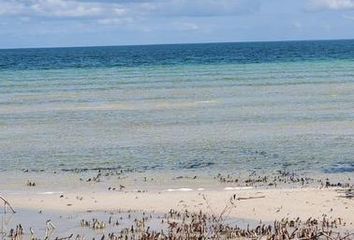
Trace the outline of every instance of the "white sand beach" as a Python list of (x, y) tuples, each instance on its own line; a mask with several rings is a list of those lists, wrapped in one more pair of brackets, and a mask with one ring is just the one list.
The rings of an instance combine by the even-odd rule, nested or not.
[[(230, 213), (231, 217), (268, 221), (284, 218), (295, 218), (299, 217), (305, 219), (310, 217), (321, 218), (324, 214), (330, 217), (341, 217), (347, 222), (348, 226), (354, 228), (354, 201), (342, 197), (336, 188), (326, 189), (304, 188), (306, 189), (250, 189), (207, 191), (177, 191), (171, 192), (167, 191), (151, 192), (88, 192), (64, 192), (60, 193), (42, 192), (26, 192), (15, 194), (10, 194), (6, 196), (9, 201), (15, 208), (32, 210), (37, 211), (55, 211), (72, 212), (122, 210), (131, 210), (163, 212), (167, 212), (171, 209), (181, 210), (186, 209), (193, 211), (212, 211), (216, 214), (221, 212), (232, 196), (236, 193), (236, 198), (240, 199), (237, 203), (235, 208)], [(209, 207), (203, 198), (203, 194), (208, 199)]]

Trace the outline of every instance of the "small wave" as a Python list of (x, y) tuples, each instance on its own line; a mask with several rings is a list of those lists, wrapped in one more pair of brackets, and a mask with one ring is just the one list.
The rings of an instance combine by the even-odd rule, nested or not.
[(61, 194), (64, 192), (56, 192), (48, 191), (46, 192), (40, 192), (36, 194), (41, 195), (50, 195), (57, 194)]
[(189, 188), (179, 188), (177, 189), (167, 189), (168, 192), (174, 192), (178, 191), (182, 192), (193, 191), (193, 189)]
[(225, 191), (238, 190), (244, 190), (253, 189), (253, 187), (225, 187), (224, 189)]
[(180, 168), (185, 169), (194, 169), (210, 167), (211, 166), (216, 164), (213, 162), (192, 162), (190, 163), (181, 164)]
[(122, 167), (120, 166), (116, 166), (118, 167), (103, 167), (87, 168), (65, 168), (61, 169), (61, 171), (66, 172), (79, 172), (96, 171), (109, 171), (122, 170)]
[(354, 172), (354, 164), (350, 164), (346, 165), (341, 165), (335, 166), (328, 168), (324, 169), (324, 172), (327, 173), (349, 173)]

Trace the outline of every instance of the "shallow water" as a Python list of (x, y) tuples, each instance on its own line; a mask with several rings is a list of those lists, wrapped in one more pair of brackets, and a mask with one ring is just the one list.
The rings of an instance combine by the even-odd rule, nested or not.
[[(49, 219), (55, 228), (48, 232), (49, 239), (62, 238), (70, 236), (72, 233), (74, 238), (78, 235), (85, 239), (91, 239), (95, 238), (101, 239), (103, 234), (106, 236), (111, 233), (119, 234), (123, 229), (129, 229), (133, 226), (136, 227), (135, 219), (140, 220), (146, 217), (145, 230), (149, 227), (150, 231), (155, 231), (159, 232), (162, 230), (168, 234), (167, 213), (146, 212), (138, 211), (120, 211), (116, 210), (112, 211), (69, 212), (59, 212), (54, 211), (48, 212), (44, 211), (38, 212), (33, 210), (19, 209), (20, 211), (15, 214), (6, 213), (8, 214), (0, 213), (1, 223), (0, 233), (8, 233), (12, 227), (12, 229), (16, 229), (16, 225), (21, 224), (24, 230), (24, 238), (30, 238), (30, 227), (37, 238), (44, 238), (47, 233), (47, 227), (46, 223)], [(252, 228), (258, 225), (259, 221), (248, 219), (228, 218), (225, 219), (225, 224), (229, 224), (232, 226), (237, 226), (245, 229), (248, 226)], [(92, 219), (96, 219), (105, 224), (105, 229), (96, 229), (96, 230), (86, 226), (81, 226), (81, 220), (83, 219), (91, 223), (92, 223)], [(162, 219), (164, 219), (164, 224), (160, 223)], [(271, 222), (264, 222), (265, 224), (269, 224)]]
[(0, 171), (11, 171), (24, 169), (53, 171), (60, 170), (107, 168), (181, 172), (191, 170), (202, 173), (231, 172), (258, 170), (268, 172), (278, 169), (293, 170), (309, 173), (353, 173), (354, 166), (354, 41), (325, 41), (319, 42), (259, 43), (237, 44), (216, 44), (95, 48), (51, 49), (0, 50)]

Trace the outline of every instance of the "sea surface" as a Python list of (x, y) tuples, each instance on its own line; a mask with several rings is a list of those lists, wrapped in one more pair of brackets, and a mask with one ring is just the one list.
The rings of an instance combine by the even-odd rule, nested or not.
[(138, 171), (172, 171), (221, 172), (290, 170), (303, 172), (330, 173), (354, 173), (354, 40), (337, 41), (314, 41), (195, 44), (77, 48), (21, 49), (0, 50), (0, 172), (18, 171), (25, 169), (36, 171), (70, 171), (74, 169), (134, 169)]

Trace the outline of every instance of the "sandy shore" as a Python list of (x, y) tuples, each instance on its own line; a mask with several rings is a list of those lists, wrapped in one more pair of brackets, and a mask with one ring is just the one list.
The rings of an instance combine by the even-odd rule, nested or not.
[[(194, 221), (202, 220), (195, 216), (201, 213), (209, 220), (199, 222), (203, 229), (214, 228), (214, 235), (206, 231), (203, 236), (215, 236), (219, 233), (218, 227), (238, 227), (242, 230), (229, 230), (228, 234), (235, 236), (239, 234), (252, 238), (254, 233), (247, 231), (248, 227), (255, 229), (264, 225), (272, 226), (274, 231), (263, 233), (268, 237), (275, 233), (275, 222), (288, 229), (289, 234), (299, 228), (297, 237), (301, 238), (315, 234), (322, 234), (323, 224), (329, 227), (324, 230), (324, 234), (337, 234), (354, 236), (354, 217), (353, 184), (350, 176), (343, 175), (339, 178), (303, 177), (281, 172), (271, 175), (250, 175), (246, 176), (218, 175), (212, 178), (201, 175), (187, 174), (181, 175), (161, 174), (149, 175), (145, 173), (126, 173), (107, 171), (60, 174), (25, 172), (21, 174), (8, 174), (7, 180), (0, 182), (0, 195), (7, 199), (17, 214), (0, 214), (3, 223), (0, 233), (10, 234), (12, 229), (17, 229), (20, 223), (24, 230), (24, 237), (34, 237), (29, 234), (31, 228), (39, 239), (45, 239), (48, 231), (46, 223), (50, 218), (56, 227), (53, 237), (64, 238), (72, 234), (77, 239), (100, 239), (110, 233), (120, 234), (122, 238), (110, 237), (111, 240), (130, 238), (132, 234), (129, 229), (134, 226), (136, 230), (132, 239), (139, 239), (151, 229), (160, 234), (169, 232), (176, 236), (186, 237), (191, 232), (176, 232), (180, 224), (192, 224), (193, 215), (186, 214), (186, 210), (196, 217)], [(96, 224), (104, 224), (104, 229), (95, 229)], [(294, 226), (287, 225), (288, 220), (297, 222)], [(224, 219), (222, 225), (212, 219)], [(140, 229), (142, 218), (145, 222), (145, 228)], [(170, 217), (171, 209), (177, 213)], [(171, 229), (171, 221), (177, 226)], [(303, 230), (311, 235), (302, 235)], [(114, 225), (115, 220), (120, 224)], [(195, 236), (201, 233), (197, 231)]]
[[(307, 188), (303, 189), (239, 189), (204, 191), (203, 190), (177, 189), (173, 191), (139, 192), (64, 192), (57, 193), (45, 192), (33, 192), (11, 193), (5, 195), (14, 208), (38, 211), (54, 211), (73, 212), (117, 210), (139, 210), (148, 212), (152, 211), (165, 213), (172, 209), (180, 210), (185, 209), (192, 211), (210, 211), (217, 215), (221, 212), (231, 197), (235, 194), (240, 200), (236, 202), (236, 206), (230, 213), (231, 217), (268, 221), (279, 219), (286, 217), (293, 218), (299, 217), (305, 219), (310, 217), (321, 218), (324, 214), (331, 218), (340, 217), (344, 219), (349, 227), (354, 225), (354, 201), (342, 197), (335, 188), (326, 189)], [(204, 199), (203, 194), (207, 200)]]
[[(219, 227), (229, 229), (224, 236), (231, 235), (226, 239), (238, 239), (239, 234), (246, 238), (253, 238), (255, 229), (259, 231), (265, 225), (273, 228), (270, 232), (258, 232), (258, 234), (269, 237), (276, 233), (280, 237), (283, 233), (275, 231), (275, 225), (286, 227), (287, 235), (299, 228), (296, 237), (301, 238), (314, 235), (332, 234), (336, 236), (354, 236), (354, 201), (352, 197), (352, 185), (341, 184), (341, 187), (325, 186), (315, 180), (303, 185), (295, 179), (280, 186), (268, 185), (274, 181), (257, 182), (260, 178), (254, 176), (252, 186), (245, 185), (249, 178), (234, 182), (227, 182), (232, 178), (227, 178), (225, 182), (218, 179), (210, 180), (211, 184), (199, 177), (175, 177), (168, 181), (160, 181), (159, 177), (149, 181), (138, 181), (139, 177), (111, 180), (105, 178), (98, 180), (88, 175), (84, 181), (73, 175), (68, 178), (58, 178), (57, 183), (51, 178), (47, 185), (45, 176), (27, 175), (36, 181), (35, 186), (31, 186), (31, 181), (24, 183), (24, 178), (14, 177), (11, 184), (3, 183), (0, 193), (17, 212), (13, 214), (0, 212), (2, 223), (0, 233), (10, 235), (13, 228), (21, 236), (32, 238), (31, 231), (37, 239), (64, 238), (71, 236), (77, 240), (100, 239), (110, 236), (109, 240), (126, 239), (141, 239), (152, 230), (156, 235), (167, 233), (184, 238), (190, 234), (208, 238), (219, 234)], [(214, 229), (211, 233), (207, 230), (202, 233), (193, 230), (193, 221), (198, 223), (202, 229)], [(48, 219), (57, 226), (48, 238)], [(187, 232), (180, 232), (178, 228), (185, 228), (186, 223), (189, 227)], [(277, 183), (282, 182), (286, 178), (278, 178)], [(239, 230), (230, 230), (229, 226), (241, 229)], [(288, 225), (290, 221), (295, 221), (293, 226)], [(212, 219), (222, 219), (222, 223), (214, 220)], [(175, 214), (171, 216), (171, 208)], [(197, 217), (203, 213), (203, 218)], [(163, 239), (168, 239), (166, 234)], [(119, 225), (113, 224), (119, 221)], [(249, 227), (254, 230), (248, 231)], [(134, 227), (134, 232), (130, 231)]]

